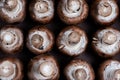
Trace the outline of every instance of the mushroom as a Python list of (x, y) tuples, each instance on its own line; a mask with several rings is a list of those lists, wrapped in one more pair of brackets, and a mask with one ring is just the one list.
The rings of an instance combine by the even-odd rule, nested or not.
[(108, 60), (103, 63), (101, 65), (99, 69), (99, 78), (100, 76), (99, 80), (119, 80), (120, 78), (120, 62), (116, 60)]
[(61, 51), (66, 54), (70, 56), (76, 56), (80, 54), (84, 51), (85, 51), (88, 41), (86, 34), (84, 31), (76, 26), (70, 26), (62, 30), (58, 36), (57, 41), (57, 45), (60, 51)]
[(89, 9), (88, 6), (88, 5), (85, 0), (61, 0), (58, 5), (57, 11), (59, 16), (61, 20), (67, 24), (76, 24), (81, 23), (87, 18)]
[(67, 80), (94, 80), (95, 76), (94, 77), (94, 72), (92, 68), (87, 62), (80, 60), (75, 60), (71, 61), (65, 68), (64, 71), (65, 77), (66, 75)]
[(1, 59), (0, 62), (0, 79), (3, 80), (22, 80), (23, 76), (23, 71), (22, 73), (23, 68), (22, 64), (18, 59), (14, 58), (3, 58), (5, 59)]
[(99, 30), (98, 30), (93, 38), (93, 39), (92, 43), (93, 47), (98, 54), (103, 57), (111, 57), (118, 53), (120, 48), (120, 32), (117, 30), (113, 28), (110, 27), (105, 29)]
[(54, 1), (52, 0), (32, 0), (29, 7), (30, 14), (32, 19), (38, 22), (43, 23), (43, 24), (48, 23), (53, 19), (54, 13)]
[(8, 23), (22, 22), (24, 20), (25, 16), (25, 7), (26, 1), (24, 0), (0, 0), (0, 18), (4, 21)]
[(20, 52), (23, 46), (23, 35), (20, 29), (15, 26), (9, 25), (8, 26), (4, 26), (0, 31), (0, 47), (3, 52), (7, 53), (12, 54)]
[(33, 58), (30, 62), (28, 68), (29, 68), (28, 71), (29, 69), (28, 75), (29, 79), (32, 80), (58, 80), (59, 78), (59, 70), (58, 65), (54, 57), (49, 55), (42, 55), (44, 54), (40, 55), (36, 57)]
[(29, 31), (27, 39), (27, 44), (26, 44), (29, 50), (34, 53), (37, 54), (39, 54), (47, 52), (51, 50), (53, 46), (54, 42), (54, 38), (52, 32), (46, 28), (42, 26), (40, 26), (42, 27), (38, 26), (33, 28)]
[(113, 21), (114, 23), (117, 18), (119, 14), (119, 10), (116, 0), (95, 0), (93, 3), (92, 7), (91, 8), (91, 14), (93, 18), (94, 20), (95, 18), (95, 22), (96, 20), (99, 24), (104, 25), (109, 25), (113, 23)]

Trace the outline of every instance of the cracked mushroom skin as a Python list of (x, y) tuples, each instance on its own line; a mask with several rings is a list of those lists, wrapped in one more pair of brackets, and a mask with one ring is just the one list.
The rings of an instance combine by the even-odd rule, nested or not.
[(37, 26), (37, 27), (32, 28), (29, 32), (28, 34), (27, 41), (27, 46), (30, 51), (37, 55), (50, 51), (52, 49), (54, 42), (54, 37), (52, 32), (46, 28), (42, 26), (42, 27)]
[(94, 37), (93, 38), (92, 44), (93, 48), (98, 54), (99, 55), (103, 57), (111, 57), (118, 53), (120, 49), (120, 32), (117, 30), (113, 28), (109, 28), (111, 27), (103, 29), (97, 31)]
[(29, 64), (28, 69), (29, 73), (28, 71), (28, 76), (30, 80), (58, 80), (59, 78), (59, 68), (57, 63), (54, 57), (49, 55), (44, 55), (46, 54), (42, 55), (44, 54), (40, 55), (36, 57), (35, 57), (31, 60)]
[(119, 80), (120, 78), (120, 62), (116, 60), (108, 60), (106, 61), (100, 65), (100, 67), (98, 71), (99, 71), (99, 78), (100, 76), (99, 80)]
[(65, 67), (64, 71), (65, 77), (66, 75), (67, 80), (94, 80), (95, 77), (93, 69), (92, 70), (91, 64), (90, 66), (87, 62), (80, 60), (74, 60), (72, 61)]
[(8, 26), (3, 27), (0, 31), (0, 47), (3, 52), (10, 54), (14, 54), (20, 52), (23, 46), (23, 35), (21, 30), (15, 26), (8, 25)]
[(58, 36), (57, 41), (57, 45), (59, 50), (65, 54), (69, 55), (70, 56), (76, 56), (83, 53), (85, 51), (88, 41), (86, 34), (83, 30), (78, 27), (74, 26), (70, 26), (62, 30)]
[(4, 58), (0, 60), (0, 80), (22, 80), (23, 76), (23, 65), (22, 64), (18, 59), (14, 58)]
[(32, 19), (36, 21), (44, 24), (48, 23), (53, 19), (54, 13), (54, 1), (52, 0), (32, 0), (29, 7), (30, 15)]
[(88, 6), (88, 5), (85, 0), (61, 0), (58, 5), (57, 11), (59, 16), (61, 20), (67, 24), (71, 25), (72, 24), (76, 24), (81, 23), (87, 18), (89, 9)]
[(102, 25), (110, 25), (114, 23), (118, 17), (119, 13), (119, 9), (117, 3), (117, 1), (115, 0), (95, 0), (93, 3), (92, 7), (91, 8), (91, 15), (96, 22)]
[(22, 22), (23, 21), (25, 17), (25, 12), (26, 14), (25, 10), (25, 6), (26, 2), (25, 0), (0, 0), (0, 18), (4, 21), (8, 23)]

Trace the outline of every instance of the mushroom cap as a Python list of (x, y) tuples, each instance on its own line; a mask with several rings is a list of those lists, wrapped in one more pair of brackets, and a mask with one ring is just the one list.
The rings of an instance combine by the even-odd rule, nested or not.
[(65, 67), (64, 71), (65, 77), (66, 75), (67, 80), (94, 80), (95, 77), (94, 72), (91, 66), (91, 64), (90, 66), (87, 62), (80, 60), (73, 60)]
[(120, 72), (119, 74), (120, 70), (120, 62), (116, 60), (108, 60), (104, 62), (100, 65), (99, 72), (99, 76), (100, 78), (98, 79), (103, 80), (113, 80), (120, 79), (119, 75), (120, 77)]
[(2, 7), (0, 9), (0, 18), (4, 21), (8, 23), (22, 22), (23, 21), (25, 17), (25, 12), (26, 14), (25, 9), (26, 5), (25, 7), (26, 1), (24, 0), (4, 0), (0, 2), (1, 5), (2, 3)]
[(40, 54), (50, 51), (52, 49), (54, 42), (54, 37), (52, 32), (46, 28), (42, 26), (40, 27), (41, 26), (37, 26), (33, 28), (29, 31), (27, 39), (27, 41), (26, 45), (30, 51), (38, 55), (39, 54)]
[(119, 10), (116, 0), (95, 0), (92, 5), (91, 10), (91, 15), (96, 22), (102, 25), (109, 25), (113, 24), (113, 21), (114, 23), (117, 18), (119, 14)]
[(29, 79), (32, 79), (37, 80), (35, 79), (39, 80), (37, 79), (42, 80), (58, 80), (59, 78), (59, 68), (57, 63), (54, 57), (49, 55), (41, 54), (43, 55), (40, 55), (36, 57), (35, 57), (29, 62), (28, 71), (29, 71), (28, 74)]
[(1, 44), (0, 48), (3, 52), (7, 53), (12, 54), (20, 52), (23, 46), (23, 35), (21, 30), (15, 26), (10, 25), (6, 25), (8, 26), (3, 26), (5, 27), (1, 28), (0, 33), (0, 44), (1, 42), (0, 46)]
[(58, 36), (57, 41), (57, 45), (60, 51), (64, 53), (65, 54), (72, 56), (75, 56), (80, 54), (84, 52), (86, 48), (88, 41), (86, 34), (83, 30), (76, 26), (70, 26), (66, 28), (61, 31)]
[(72, 24), (76, 24), (81, 23), (87, 18), (89, 9), (88, 6), (88, 5), (85, 0), (61, 0), (58, 5), (57, 11), (59, 16), (61, 20), (67, 24), (70, 24), (68, 25)]
[(109, 27), (107, 28), (98, 30), (95, 34), (93, 38), (92, 44), (93, 48), (100, 56), (105, 57), (111, 57), (118, 53), (120, 48), (119, 44), (120, 46), (120, 32), (117, 30), (111, 27)]
[(52, 0), (32, 0), (29, 7), (30, 15), (32, 19), (40, 23), (41, 23), (45, 24), (50, 22), (53, 18), (54, 14), (54, 1)]

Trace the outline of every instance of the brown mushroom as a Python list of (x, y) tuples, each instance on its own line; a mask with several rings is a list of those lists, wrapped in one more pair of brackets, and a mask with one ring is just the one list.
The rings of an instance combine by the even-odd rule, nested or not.
[(88, 10), (88, 5), (85, 0), (61, 0), (58, 5), (57, 12), (58, 10), (58, 14), (61, 20), (67, 24), (77, 24), (82, 22), (87, 18), (89, 9)]
[(119, 80), (120, 78), (120, 62), (115, 60), (108, 60), (104, 62), (103, 62), (100, 67), (98, 71), (99, 71), (99, 78), (100, 76), (99, 80)]
[(76, 26), (70, 26), (62, 30), (58, 36), (57, 41), (57, 45), (60, 51), (61, 51), (66, 54), (71, 56), (75, 56), (80, 54), (84, 52), (86, 48), (88, 41), (86, 34), (83, 30)]
[(0, 31), (0, 47), (3, 52), (7, 53), (12, 54), (20, 52), (23, 46), (23, 35), (21, 30), (15, 26), (9, 25), (8, 26), (4, 26)]
[(3, 80), (22, 80), (23, 76), (23, 72), (21, 71), (23, 71), (23, 67), (22, 64), (18, 59), (14, 58), (3, 58), (5, 59), (1, 59), (0, 62), (0, 79)]
[(27, 39), (27, 44), (26, 44), (29, 50), (34, 53), (37, 54), (39, 54), (47, 52), (51, 50), (53, 46), (54, 42), (54, 37), (51, 31), (46, 28), (42, 26), (40, 26), (42, 27), (38, 26), (33, 28), (29, 31)]
[(1, 0), (0, 3), (0, 18), (4, 21), (8, 23), (22, 22), (24, 20), (25, 16), (25, 7), (26, 1), (24, 0)]
[(94, 72), (92, 68), (87, 62), (80, 60), (75, 60), (71, 61), (65, 68), (64, 71), (65, 77), (66, 75), (67, 80), (94, 80), (95, 77)]
[(120, 32), (117, 30), (113, 28), (109, 27), (110, 28), (107, 28), (99, 30), (96, 32), (94, 37), (93, 38), (92, 44), (94, 49), (100, 56), (105, 57), (111, 57), (118, 53), (120, 49)]
[(94, 20), (98, 22), (97, 23), (101, 24), (102, 25), (109, 25), (113, 23), (114, 23), (117, 18), (119, 14), (119, 10), (116, 0), (95, 0), (92, 5), (91, 10), (91, 14)]
[(54, 13), (54, 1), (52, 0), (32, 0), (29, 7), (30, 14), (32, 19), (38, 22), (43, 23), (43, 24), (48, 23), (53, 19)]
[(40, 55), (32, 59), (29, 64), (28, 68), (29, 72), (28, 71), (28, 76), (30, 80), (58, 80), (59, 78), (59, 68), (57, 63), (54, 57), (49, 55), (42, 55), (44, 54)]

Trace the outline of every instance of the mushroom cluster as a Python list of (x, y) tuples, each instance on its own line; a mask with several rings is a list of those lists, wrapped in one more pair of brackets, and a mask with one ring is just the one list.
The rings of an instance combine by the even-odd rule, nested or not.
[(88, 15), (88, 10), (89, 12), (88, 7), (88, 6), (85, 0), (61, 0), (58, 5), (58, 10), (57, 8), (59, 16), (61, 20), (68, 24), (77, 24), (82, 22), (86, 19)]
[(94, 80), (95, 76), (94, 77), (94, 72), (92, 68), (87, 62), (80, 60), (74, 60), (70, 62), (65, 68), (64, 72), (67, 79), (68, 80)]
[(41, 23), (46, 23), (50, 22), (54, 15), (54, 4), (53, 0), (32, 0), (30, 5), (29, 8), (31, 17), (36, 21), (40, 22)]
[(36, 57), (31, 60), (28, 67), (29, 73), (28, 71), (28, 76), (30, 80), (58, 80), (59, 78), (59, 68), (57, 63), (54, 57), (49, 55), (40, 55)]
[(119, 14), (119, 10), (116, 0), (95, 0), (92, 6), (91, 10), (91, 14), (92, 16), (95, 20), (96, 21), (100, 24), (104, 25), (108, 25), (113, 23), (117, 18)]
[(1, 59), (0, 62), (0, 79), (3, 80), (22, 80), (23, 76), (22, 69), (22, 65), (20, 61), (18, 59), (14, 58), (3, 58), (5, 59)]
[(9, 23), (22, 22), (24, 20), (25, 14), (25, 7), (26, 1), (24, 0), (0, 0), (0, 18), (4, 21)]
[(29, 49), (31, 51), (36, 54), (39, 54), (47, 52), (51, 50), (54, 42), (54, 38), (52, 32), (46, 28), (42, 26), (43, 27), (35, 27), (30, 30), (28, 34), (27, 41), (27, 46)]
[(105, 62), (101, 64), (99, 71), (99, 74), (100, 80), (119, 80), (120, 78), (120, 62), (115, 60), (109, 60), (105, 61)]
[(22, 49), (23, 45), (23, 35), (20, 29), (14, 26), (8, 25), (10, 26), (4, 26), (0, 31), (0, 48), (3, 52), (12, 54), (17, 53)]
[(78, 27), (74, 26), (69, 26), (71, 27), (68, 27), (61, 31), (61, 32), (58, 36), (57, 41), (57, 45), (60, 51), (61, 51), (66, 54), (71, 56), (75, 56), (81, 54), (86, 48), (88, 42), (86, 34), (83, 30)]
[(99, 55), (105, 57), (109, 57), (113, 56), (117, 53), (119, 52), (120, 48), (120, 32), (117, 30), (113, 28), (109, 28), (111, 27), (105, 29), (99, 30), (98, 30), (93, 38), (93, 43), (92, 41), (93, 48), (97, 51)]

